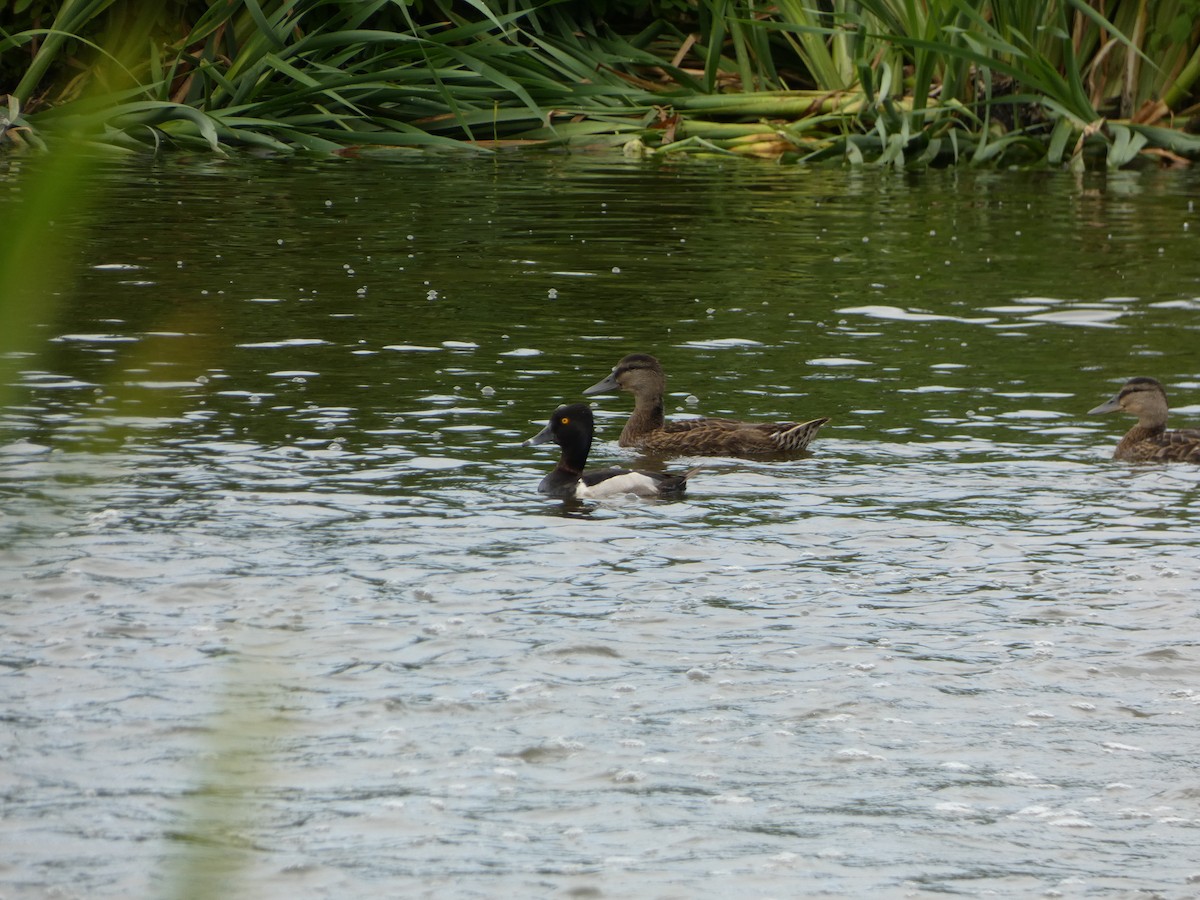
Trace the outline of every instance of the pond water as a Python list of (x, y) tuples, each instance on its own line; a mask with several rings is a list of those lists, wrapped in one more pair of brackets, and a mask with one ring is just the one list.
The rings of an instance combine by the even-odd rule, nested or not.
[[(1195, 173), (1035, 174), (952, 171), (915, 175), (712, 162), (677, 167), (543, 156), (396, 162), (138, 161), (97, 171), (98, 201), (72, 223), (61, 296), (48, 297), (24, 343), (8, 338), (0, 462), (1, 892), (4, 896), (517, 897), (1194, 897), (1200, 890), (1200, 467), (1117, 464), (1109, 458), (1129, 419), (1084, 415), (1135, 374), (1166, 384), (1178, 426), (1200, 424), (1200, 182)], [(806, 457), (787, 460), (708, 459), (682, 501), (563, 504), (535, 493), (555, 452), (519, 444), (633, 351), (656, 353), (668, 369), (668, 415), (720, 414), (752, 419), (832, 418)], [(600, 428), (592, 464), (638, 461), (615, 443), (631, 399), (592, 397)], [(0, 167), (0, 221), (17, 214), (24, 161)], [(678, 470), (698, 459), (648, 460)]]

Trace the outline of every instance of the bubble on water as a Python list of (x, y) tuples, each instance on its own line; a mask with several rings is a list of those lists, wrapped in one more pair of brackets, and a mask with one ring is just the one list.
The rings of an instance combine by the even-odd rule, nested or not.
[(482, 396), (487, 397), (493, 397), (496, 392), (494, 388), (490, 386), (484, 386), (481, 390)]
[(328, 209), (328, 207), (332, 207), (333, 203), (333, 201), (328, 199), (325, 201), (325, 205)]
[(438, 299), (438, 291), (434, 289), (430, 289), (427, 293), (427, 300), (433, 300)]
[(840, 762), (856, 762), (881, 761), (885, 758), (861, 748), (847, 748), (834, 753), (834, 759)]
[(715, 804), (738, 805), (753, 804), (754, 798), (745, 795), (725, 793), (712, 797), (710, 802)]
[(1145, 748), (1135, 745), (1128, 744), (1120, 742), (1102, 742), (1100, 746), (1106, 751), (1111, 752), (1145, 752)]
[(547, 295), (549, 299), (558, 299), (558, 291), (554, 288), (550, 288)]
[(935, 804), (934, 809), (937, 812), (949, 815), (966, 817), (976, 815), (975, 809), (969, 805), (955, 802), (944, 802)]
[(611, 270), (613, 274), (620, 274), (621, 271), (619, 267), (615, 266), (613, 266)]
[(99, 512), (91, 514), (88, 518), (88, 524), (91, 526), (103, 526), (121, 521), (121, 514), (117, 511), (111, 508), (107, 508)]

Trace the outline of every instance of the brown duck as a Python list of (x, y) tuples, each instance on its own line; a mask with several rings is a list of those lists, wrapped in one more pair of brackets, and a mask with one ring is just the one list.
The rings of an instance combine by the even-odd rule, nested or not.
[(1126, 382), (1117, 394), (1106, 402), (1090, 410), (1089, 414), (1123, 411), (1138, 418), (1138, 422), (1119, 442), (1113, 458), (1130, 461), (1183, 461), (1200, 463), (1200, 430), (1194, 429), (1167, 431), (1166, 426), (1168, 415), (1168, 404), (1164, 388), (1156, 379), (1145, 377), (1135, 377)]
[(607, 377), (583, 392), (586, 396), (623, 390), (634, 394), (635, 407), (620, 436), (619, 444), (654, 454), (752, 456), (792, 454), (804, 451), (828, 418), (822, 417), (799, 423), (750, 423), (725, 419), (697, 418), (665, 422), (663, 405), (666, 379), (659, 361), (652, 355), (638, 353), (625, 356)]

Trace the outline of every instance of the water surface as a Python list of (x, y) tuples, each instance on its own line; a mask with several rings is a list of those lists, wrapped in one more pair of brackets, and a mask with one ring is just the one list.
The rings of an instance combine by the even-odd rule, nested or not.
[[(0, 468), (3, 645), (2, 890), (15, 896), (490, 896), (1191, 897), (1197, 892), (1199, 467), (1128, 466), (1108, 459), (1127, 420), (1083, 414), (1138, 373), (1166, 383), (1178, 425), (1200, 423), (1200, 270), (1194, 206), (1200, 183), (1191, 173), (1093, 175), (939, 172), (918, 175), (713, 164), (678, 168), (544, 156), (500, 161), (136, 163), (102, 169), (103, 200), (72, 223), (71, 288), (48, 300), (32, 340), (11, 351)], [(669, 371), (668, 415), (718, 414), (757, 419), (832, 416), (808, 457), (782, 461), (708, 460), (684, 501), (563, 505), (534, 493), (554, 454), (518, 443), (633, 350), (658, 354)], [(594, 397), (600, 428), (595, 464), (639, 460), (615, 444), (630, 399)], [(20, 203), (20, 160), (2, 170), (0, 219)], [(643, 460), (677, 469), (698, 460)]]

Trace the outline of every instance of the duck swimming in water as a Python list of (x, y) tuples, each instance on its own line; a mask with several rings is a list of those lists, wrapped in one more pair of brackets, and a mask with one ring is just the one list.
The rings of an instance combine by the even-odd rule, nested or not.
[(1126, 382), (1117, 394), (1101, 405), (1089, 410), (1089, 414), (1123, 411), (1138, 418), (1138, 422), (1120, 441), (1113, 455), (1114, 459), (1130, 461), (1183, 461), (1200, 463), (1200, 430), (1194, 429), (1167, 431), (1166, 426), (1168, 415), (1168, 404), (1164, 388), (1157, 380), (1147, 377), (1135, 377)]
[(632, 494), (651, 498), (677, 496), (685, 491), (688, 478), (696, 472), (695, 468), (681, 474), (669, 474), (613, 468), (584, 472), (593, 437), (594, 423), (592, 411), (585, 403), (562, 405), (554, 411), (547, 426), (538, 434), (524, 442), (524, 446), (537, 445), (553, 441), (562, 449), (560, 459), (554, 470), (541, 481), (538, 491), (556, 498), (601, 499)]
[(659, 361), (652, 355), (637, 353), (625, 356), (607, 377), (584, 391), (585, 396), (622, 390), (634, 393), (635, 407), (618, 441), (622, 447), (634, 447), (649, 453), (672, 455), (721, 455), (747, 457), (791, 454), (803, 452), (829, 418), (822, 417), (799, 423), (750, 423), (727, 419), (697, 418), (665, 422), (663, 405), (666, 379)]

